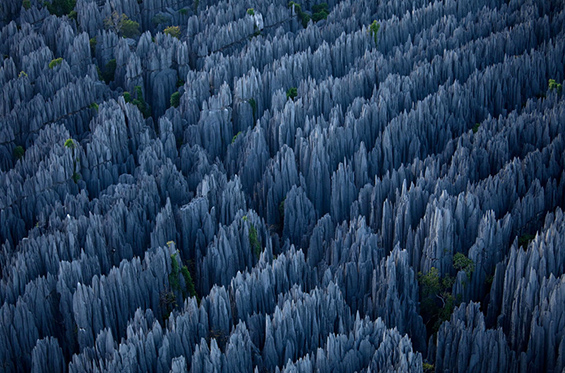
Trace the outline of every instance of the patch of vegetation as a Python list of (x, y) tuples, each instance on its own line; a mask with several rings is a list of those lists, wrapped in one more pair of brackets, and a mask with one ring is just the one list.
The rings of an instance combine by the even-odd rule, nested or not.
[(257, 109), (257, 104), (254, 98), (250, 98), (248, 101), (252, 109), (253, 118), (253, 122), (255, 126), (256, 119)]
[(433, 373), (435, 370), (435, 366), (432, 364), (431, 364), (424, 362), (423, 365), (423, 372), (426, 373)]
[(68, 14), (68, 18), (71, 19), (75, 20), (76, 22), (77, 18), (77, 12), (74, 10), (73, 10)]
[(18, 74), (18, 78), (28, 77), (27, 73), (23, 72), (25, 71), (20, 71), (19, 76)]
[(92, 37), (94, 38), (89, 39), (89, 42), (91, 51), (91, 55), (94, 56), (95, 56), (97, 41), (96, 37)]
[(140, 34), (139, 23), (129, 19), (127, 15), (123, 14), (119, 14), (118, 12), (114, 11), (109, 17), (104, 20), (104, 24), (107, 29), (115, 32), (125, 38), (132, 38), (136, 37)]
[(294, 6), (294, 9), (304, 28), (306, 28), (310, 20), (310, 16), (306, 13), (302, 11), (301, 5), (293, 1), (289, 1), (288, 7), (292, 9)]
[(247, 14), (253, 16), (255, 15), (255, 12), (253, 8), (248, 8), (247, 10)]
[(520, 236), (518, 240), (518, 242), (519, 246), (526, 250), (531, 241), (535, 238), (535, 235), (529, 234), (525, 234), (521, 236)]
[(327, 18), (329, 14), (328, 8), (328, 4), (326, 3), (319, 3), (321, 4), (314, 5), (312, 6), (312, 10), (313, 16), (312, 14), (312, 19), (315, 23), (323, 19), (327, 19)]
[(24, 148), (21, 146), (16, 146), (13, 151), (13, 159), (17, 161), (24, 157), (25, 152)]
[(164, 29), (164, 33), (169, 35), (178, 39), (180, 39), (181, 31), (179, 26), (170, 26)]
[(250, 224), (249, 229), (249, 243), (252, 249), (254, 254), (257, 259), (260, 257), (261, 251), (261, 245), (258, 239), (257, 231), (253, 224)]
[(196, 294), (194, 283), (192, 277), (188, 268), (185, 264), (181, 269), (181, 273), (185, 281), (186, 287), (186, 292), (189, 296), (198, 298), (197, 293)]
[(70, 138), (66, 140), (64, 144), (65, 147), (70, 149), (74, 149), (76, 148), (76, 144), (74, 140)]
[(231, 143), (233, 144), (237, 139), (240, 134), (241, 136), (242, 132), (240, 131), (234, 136), (233, 137)]
[(180, 280), (179, 275), (180, 269), (176, 256), (178, 254), (174, 253), (176, 254), (171, 255), (171, 272), (168, 277), (169, 279), (169, 283), (172, 289), (176, 291), (181, 291), (180, 284)]
[(50, 13), (59, 17), (69, 14), (75, 7), (76, 3), (76, 0), (53, 0), (51, 3), (47, 2), (45, 4), (47, 8)]
[(152, 23), (156, 26), (170, 22), (170, 17), (168, 17), (165, 15), (161, 13), (156, 15), (152, 18)]
[(94, 103), (91, 103), (90, 108), (92, 109), (96, 109), (94, 110), (98, 111), (99, 107), (97, 103), (96, 102), (92, 102)]
[(116, 61), (116, 59), (112, 59), (110, 60), (109, 60), (104, 69), (104, 72), (102, 72), (101, 76), (104, 81), (108, 84), (115, 79), (115, 71), (117, 66)]
[(292, 87), (287, 90), (286, 95), (287, 99), (289, 99), (294, 100), (297, 96), (297, 89), (296, 87)]
[(63, 59), (64, 58), (55, 58), (57, 59), (53, 59), (49, 64), (49, 68), (52, 69), (57, 66), (58, 66), (62, 63)]
[(75, 183), (76, 184), (81, 177), (79, 173), (78, 172), (78, 160), (76, 157), (75, 150), (77, 146), (76, 142), (71, 138), (70, 138), (65, 141), (64, 146), (72, 151), (73, 165), (73, 170), (72, 179)]
[[(423, 318), (429, 334), (436, 333), (443, 322), (449, 319), (455, 307), (460, 304), (461, 300), (459, 295), (457, 298), (452, 295), (452, 288), (455, 281), (454, 277), (447, 275), (441, 278), (437, 267), (432, 267), (427, 274), (418, 273), (418, 279), (420, 286), (421, 312)], [(465, 271), (469, 279), (475, 268), (475, 263), (470, 259), (461, 253), (456, 253), (453, 259), (453, 268), (457, 271), (461, 270)]]
[(377, 35), (380, 28), (380, 25), (375, 19), (372, 24), (369, 26), (368, 31), (373, 37), (375, 42), (375, 45), (377, 45)]
[(480, 126), (480, 123), (476, 123), (472, 128), (473, 133), (477, 133)]
[(180, 104), (180, 93), (177, 91), (172, 94), (170, 98), (170, 102), (171, 106), (177, 108)]
[(182, 87), (185, 83), (185, 81), (179, 77), (177, 81), (176, 86), (178, 88)]
[(562, 84), (557, 83), (554, 79), (549, 79), (549, 84), (548, 82), (549, 87), (549, 90), (557, 90), (557, 93), (560, 94), (562, 90)]
[(151, 108), (144, 99), (141, 86), (134, 86), (134, 97), (132, 97), (131, 93), (127, 91), (123, 93), (124, 100), (128, 103), (133, 103), (131, 104), (136, 105), (145, 118), (151, 117)]
[(178, 13), (182, 15), (187, 15), (188, 13), (188, 9), (184, 8), (180, 9), (179, 8)]
[(22, 5), (26, 10), (29, 10), (31, 6), (31, 4), (30, 0), (23, 0)]

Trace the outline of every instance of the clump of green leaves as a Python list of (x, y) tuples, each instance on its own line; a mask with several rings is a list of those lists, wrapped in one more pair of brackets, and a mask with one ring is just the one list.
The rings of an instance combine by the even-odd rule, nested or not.
[(89, 39), (89, 42), (91, 51), (91, 55), (94, 56), (95, 56), (97, 41), (96, 37), (92, 37), (94, 38)]
[(169, 35), (178, 39), (180, 39), (181, 31), (179, 26), (170, 26), (164, 29), (164, 33)]
[(375, 19), (370, 26), (369, 25), (368, 32), (373, 36), (375, 43), (376, 46), (377, 44), (377, 35), (380, 28), (380, 25)]
[(18, 78), (28, 77), (27, 73), (23, 72), (25, 71), (20, 71), (19, 76), (18, 74)]
[(477, 133), (480, 126), (480, 123), (476, 123), (473, 127), (472, 129), (473, 133)]
[(253, 8), (248, 8), (247, 10), (247, 14), (253, 16), (255, 15), (255, 12)]
[(535, 235), (529, 234), (524, 234), (518, 238), (518, 242), (519, 246), (526, 250), (529, 244), (535, 237)]
[(101, 74), (102, 79), (108, 84), (115, 79), (115, 73), (117, 65), (116, 60), (117, 59), (113, 59), (109, 60), (105, 67), (103, 72)]
[(258, 239), (258, 236), (257, 231), (253, 224), (250, 224), (249, 229), (249, 242), (254, 254), (256, 258), (260, 258), (259, 257), (261, 253), (261, 245)]
[(76, 20), (77, 18), (77, 12), (74, 10), (72, 10), (68, 15), (69, 19), (71, 19)]
[(306, 28), (310, 20), (310, 16), (306, 13), (302, 11), (301, 5), (293, 1), (290, 1), (288, 5), (289, 8), (294, 9), (304, 28)]
[(123, 93), (124, 100), (129, 103), (136, 105), (145, 118), (151, 117), (151, 108), (148, 103), (144, 100), (141, 86), (135, 86), (134, 89), (134, 97), (127, 91)]
[[(190, 273), (187, 266), (185, 265), (181, 268), (178, 262), (177, 257), (177, 253), (171, 255), (171, 271), (169, 275), (169, 282), (170, 286), (173, 291), (181, 292), (183, 297), (186, 297), (187, 293), (190, 297), (197, 296), (195, 289), (194, 282)], [(178, 275), (182, 275), (185, 284), (185, 288), (182, 288), (180, 282), (180, 276)]]
[(180, 105), (180, 93), (177, 91), (172, 94), (170, 98), (170, 102), (171, 106), (176, 108), (177, 107)]
[(454, 256), (453, 261), (453, 267), (458, 271), (464, 270), (469, 278), (475, 269), (475, 264), (472, 259), (468, 258), (464, 254), (460, 253), (456, 253)]
[(16, 146), (13, 151), (13, 157), (15, 161), (19, 160), (24, 157), (25, 152), (24, 148), (21, 146)]
[(326, 3), (319, 3), (321, 4), (313, 5), (312, 8), (312, 13), (313, 11), (312, 19), (315, 23), (323, 19), (327, 19), (329, 13), (328, 8), (328, 4)]
[(232, 145), (242, 133), (240, 130), (232, 139), (232, 143), (231, 141)]
[(65, 147), (70, 149), (74, 149), (76, 148), (76, 144), (74, 140), (71, 138), (70, 138), (66, 140), (64, 144)]
[(549, 79), (549, 90), (555, 90), (560, 94), (562, 90), (562, 84), (557, 83), (554, 79)]
[(111, 30), (119, 34), (125, 38), (134, 38), (140, 34), (139, 23), (129, 19), (127, 15), (123, 14), (119, 14), (118, 12), (114, 11), (109, 17), (104, 20), (104, 24), (106, 29)]
[(289, 99), (294, 100), (297, 96), (297, 89), (296, 87), (292, 87), (287, 90), (286, 95), (287, 99)]
[(23, 0), (22, 2), (22, 6), (27, 10), (29, 10), (31, 6), (31, 4), (30, 0)]
[(193, 280), (191, 275), (186, 265), (184, 265), (181, 269), (181, 273), (185, 281), (186, 289), (186, 293), (187, 293), (192, 297), (197, 297)]
[(75, 150), (77, 146), (76, 142), (71, 138), (70, 138), (65, 141), (64, 146), (72, 151), (73, 163), (73, 170), (72, 179), (75, 183), (76, 184), (81, 177), (79, 173), (78, 172), (78, 161), (76, 157)]
[(57, 59), (53, 59), (49, 64), (49, 68), (52, 69), (57, 66), (58, 66), (62, 63), (63, 59), (64, 58), (55, 58)]
[(69, 14), (74, 8), (76, 4), (76, 0), (54, 0), (51, 2), (46, 2), (45, 4), (47, 8), (50, 13), (59, 17)]
[(180, 9), (179, 8), (178, 13), (182, 15), (187, 15), (188, 13), (188, 9), (184, 8)]
[(432, 364), (424, 362), (423, 365), (423, 372), (426, 373), (433, 373), (435, 370), (435, 366)]
[(94, 103), (91, 103), (90, 108), (94, 109), (98, 111), (99, 107), (97, 103), (96, 102), (92, 102)]

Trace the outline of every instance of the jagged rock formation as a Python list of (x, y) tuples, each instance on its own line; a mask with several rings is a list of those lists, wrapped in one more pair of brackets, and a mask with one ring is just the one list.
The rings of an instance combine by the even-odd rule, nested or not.
[(0, 2), (0, 340), (0, 371), (68, 372), (349, 371), (562, 372), (565, 368), (565, 96), (565, 6), (561, 0), (410, 1), (334, 0), (322, 2), (171, 0), (78, 0), (63, 12), (60, 0), (4, 0)]

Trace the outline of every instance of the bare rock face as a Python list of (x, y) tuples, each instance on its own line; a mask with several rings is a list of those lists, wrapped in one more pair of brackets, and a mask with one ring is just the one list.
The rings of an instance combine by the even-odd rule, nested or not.
[(565, 95), (562, 87), (565, 77), (565, 5), (558, 1), (458, 1), (334, 0), (325, 2), (172, 0), (77, 0), (69, 9), (62, 0), (1, 0), (0, 9), (0, 369), (7, 372), (318, 372), (350, 371), (407, 372), (562, 372), (565, 368)]

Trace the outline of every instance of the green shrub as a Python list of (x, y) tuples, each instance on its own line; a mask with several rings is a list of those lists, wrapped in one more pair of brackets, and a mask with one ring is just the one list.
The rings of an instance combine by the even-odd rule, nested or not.
[(476, 123), (473, 127), (472, 129), (473, 133), (477, 133), (480, 126), (480, 123)]
[(290, 8), (294, 7), (294, 9), (304, 28), (306, 28), (310, 19), (310, 16), (306, 13), (302, 11), (301, 5), (293, 1), (290, 1), (288, 5), (289, 9)]
[(170, 103), (172, 107), (178, 107), (180, 103), (180, 93), (177, 91), (172, 94), (170, 98)]
[(134, 38), (140, 34), (139, 23), (129, 19), (127, 15), (123, 14), (119, 14), (118, 12), (114, 11), (109, 17), (104, 20), (104, 24), (107, 29), (115, 32), (119, 34), (125, 38)]
[(45, 3), (49, 12), (54, 15), (59, 17), (70, 13), (74, 8), (76, 4), (76, 0), (53, 0), (51, 3), (47, 2)]
[(368, 32), (373, 36), (375, 43), (376, 46), (377, 44), (377, 35), (380, 28), (380, 25), (375, 19), (372, 24), (369, 27)]
[(519, 246), (526, 250), (529, 244), (535, 237), (535, 235), (527, 234), (525, 234), (519, 237), (518, 242)]
[(472, 273), (473, 273), (475, 268), (475, 264), (473, 260), (469, 258), (467, 258), (464, 254), (460, 253), (456, 253), (453, 258), (453, 267), (458, 271), (462, 270), (466, 272), (467, 276), (470, 277)]
[(70, 138), (65, 141), (64, 146), (70, 149), (74, 149), (76, 148), (76, 144), (74, 140), (71, 138)]
[(233, 144), (242, 133), (240, 130), (236, 135), (233, 136), (231, 143)]
[(25, 71), (20, 71), (19, 76), (18, 74), (18, 78), (28, 77), (27, 73), (23, 72)]
[(248, 10), (247, 8), (247, 14), (253, 16), (255, 15), (254, 9), (253, 8), (249, 8)]
[(151, 115), (151, 109), (144, 99), (141, 86), (135, 86), (134, 91), (136, 97), (130, 102), (135, 105), (136, 105), (145, 118), (149, 118)]
[(423, 365), (423, 372), (426, 373), (431, 373), (435, 371), (435, 366), (431, 364), (424, 362)]
[(188, 13), (188, 9), (184, 8), (180, 9), (179, 8), (178, 13), (180, 13), (182, 15), (187, 15)]
[(31, 4), (30, 0), (23, 0), (22, 5), (26, 10), (29, 10), (31, 6)]
[(133, 38), (139, 35), (140, 35), (139, 24), (140, 23), (131, 20), (126, 18), (123, 22), (121, 28), (121, 33), (123, 37), (128, 38)]
[(329, 13), (328, 11), (328, 7), (327, 3), (322, 3), (320, 4), (314, 5), (312, 6), (312, 10), (313, 16), (312, 14), (312, 19), (315, 23), (323, 19), (327, 19), (327, 17)]
[(77, 20), (77, 12), (74, 10), (72, 10), (68, 15), (69, 19)]
[(52, 69), (57, 66), (58, 66), (62, 63), (63, 59), (64, 58), (55, 58), (57, 59), (53, 59), (49, 64), (49, 68)]
[(180, 39), (181, 31), (179, 26), (170, 26), (164, 29), (164, 33), (169, 35), (178, 39)]
[(90, 108), (94, 109), (98, 111), (99, 107), (97, 103), (96, 102), (92, 102), (94, 103), (91, 103)]
[(292, 87), (287, 90), (286, 95), (287, 99), (289, 99), (289, 98), (293, 100), (297, 97), (297, 89), (296, 87)]
[(130, 103), (132, 102), (132, 98), (130, 93), (126, 91), (123, 94), (124, 99), (126, 103)]
[(185, 83), (185, 81), (179, 77), (177, 81), (176, 86), (178, 88), (182, 87)]
[(181, 272), (182, 275), (185, 281), (186, 287), (186, 293), (192, 297), (197, 297), (193, 280), (191, 275), (186, 265), (182, 267)]
[(21, 146), (16, 146), (13, 151), (13, 157), (15, 161), (19, 160), (24, 157), (25, 152), (24, 148)]
[(94, 56), (95, 56), (97, 41), (96, 37), (94, 37), (89, 40), (89, 42), (91, 51), (91, 55)]
[(558, 93), (561, 93), (562, 89), (562, 84), (557, 83), (554, 79), (549, 79), (549, 89), (552, 90), (557, 90)]
[(257, 231), (253, 224), (250, 224), (249, 229), (249, 242), (254, 254), (257, 259), (260, 257), (261, 251), (261, 245), (258, 239)]
[(115, 71), (117, 66), (116, 63), (116, 59), (111, 59), (106, 65), (104, 71), (102, 75), (104, 81), (108, 84), (115, 79)]
[(169, 275), (169, 282), (171, 289), (176, 290), (174, 291), (179, 291), (181, 290), (180, 286), (180, 282), (179, 273), (180, 269), (176, 256), (178, 254), (174, 254), (170, 256), (171, 260), (171, 271)]

